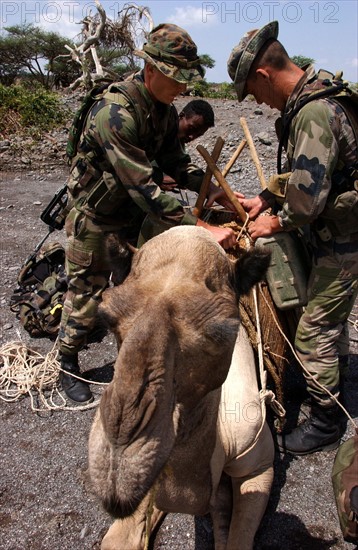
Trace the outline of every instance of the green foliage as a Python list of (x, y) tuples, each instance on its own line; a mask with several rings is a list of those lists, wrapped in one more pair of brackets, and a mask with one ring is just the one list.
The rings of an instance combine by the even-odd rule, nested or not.
[(209, 86), (205, 79), (194, 83), (191, 89), (191, 95), (192, 95), (200, 97), (207, 97)]
[(55, 32), (48, 32), (31, 24), (26, 24), (18, 25), (5, 28), (7, 35), (0, 37), (0, 82), (4, 84), (11, 84), (19, 73), (25, 76), (30, 76), (43, 86), (49, 89), (65, 78), (65, 73), (71, 73), (71, 71), (78, 75), (79, 71), (73, 62), (67, 63), (60, 59), (56, 59), (58, 56), (66, 53), (65, 45), (69, 41)]
[(315, 62), (315, 60), (311, 58), (303, 56), (304, 55), (295, 55), (290, 58), (292, 62), (296, 64), (298, 67), (302, 67), (309, 64), (314, 64)]
[(19, 85), (5, 86), (0, 83), (0, 134), (3, 136), (10, 135), (16, 132), (28, 134), (34, 137), (39, 136), (41, 132), (50, 130), (58, 126), (66, 121), (68, 117), (68, 111), (63, 107), (57, 94), (49, 91), (38, 85), (31, 88), (23, 85)]
[(223, 82), (225, 83), (221, 83), (216, 91), (213, 91), (213, 95), (209, 97), (211, 97), (221, 99), (237, 99), (233, 83), (229, 83)]
[(113, 63), (110, 67), (113, 74), (113, 78), (123, 77), (124, 78), (130, 73), (139, 71), (140, 69), (139, 65), (134, 65), (134, 67), (130, 67), (128, 64), (120, 63)]
[(209, 83), (204, 80), (194, 84), (193, 89), (192, 95), (195, 95), (215, 99), (237, 99), (233, 83), (229, 83), (225, 82), (219, 84), (215, 83)]
[(210, 69), (214, 67), (215, 65), (215, 61), (211, 56), (207, 54), (204, 54), (199, 56), (200, 58), (200, 63), (205, 67)]

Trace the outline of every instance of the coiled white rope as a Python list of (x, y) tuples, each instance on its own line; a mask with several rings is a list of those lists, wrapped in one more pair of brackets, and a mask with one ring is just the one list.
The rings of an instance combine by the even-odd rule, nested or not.
[[(94, 408), (98, 405), (99, 399), (85, 405), (70, 406), (60, 390), (58, 382), (61, 369), (58, 359), (58, 351), (56, 342), (48, 353), (44, 355), (28, 347), (21, 340), (6, 343), (0, 349), (0, 399), (6, 402), (12, 402), (16, 401), (29, 394), (32, 411), (36, 412), (62, 410), (82, 411)], [(91, 382), (91, 384), (106, 385), (105, 383)], [(70, 374), (75, 377), (86, 382), (83, 378)]]

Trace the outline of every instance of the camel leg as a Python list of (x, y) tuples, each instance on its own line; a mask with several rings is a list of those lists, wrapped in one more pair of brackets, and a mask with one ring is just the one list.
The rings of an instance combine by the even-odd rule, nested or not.
[(227, 550), (237, 550), (238, 547), (241, 550), (252, 550), (255, 535), (257, 531), (264, 513), (266, 509), (273, 479), (273, 466), (259, 474), (247, 476), (246, 478), (232, 478), (233, 492), (233, 508), (229, 535), (227, 545)]
[(215, 507), (211, 512), (215, 544), (215, 550), (252, 550), (254, 538), (268, 503), (273, 477), (273, 468), (271, 467), (261, 473), (248, 476), (244, 478), (231, 478), (224, 474), (220, 481), (215, 500)]
[(229, 534), (232, 509), (232, 487), (231, 478), (227, 474), (223, 473), (220, 479), (220, 482), (217, 489), (215, 499), (215, 505), (211, 510), (211, 515), (213, 524), (213, 528), (215, 544), (215, 550), (226, 550), (226, 546)]
[[(273, 468), (274, 448), (271, 433), (266, 424), (255, 446), (247, 453), (232, 461), (223, 468), (226, 474), (221, 477), (220, 482), (213, 505), (212, 514), (214, 528), (215, 550), (252, 550), (254, 538), (266, 508), (270, 493), (273, 480)], [(228, 476), (230, 481), (230, 493), (225, 485)]]
[[(142, 550), (145, 548), (146, 534), (146, 524), (149, 496), (147, 496), (133, 515), (123, 519), (116, 519), (107, 532), (102, 541), (101, 550), (118, 550), (122, 549), (131, 550)], [(150, 524), (150, 534), (155, 528), (164, 516), (166, 514), (159, 510), (154, 505), (152, 512)]]

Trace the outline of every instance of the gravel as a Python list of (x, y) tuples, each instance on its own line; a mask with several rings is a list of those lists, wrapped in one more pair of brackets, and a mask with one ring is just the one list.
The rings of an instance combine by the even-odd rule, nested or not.
[[(87, 473), (87, 440), (95, 409), (32, 412), (30, 396), (26, 395), (18, 401), (0, 403), (1, 470), (0, 485), (0, 507), (1, 549), (6, 550), (99, 550), (101, 540), (111, 521), (92, 492)], [(0, 294), (1, 314), (0, 344), (21, 340), (28, 346), (45, 355), (54, 344), (47, 339), (33, 340), (24, 332), (8, 305), (20, 266), (46, 232), (46, 228), (39, 218), (40, 213), (55, 192), (66, 179), (67, 170), (64, 158), (66, 127), (47, 136), (39, 145), (10, 138), (0, 142), (1, 187), (0, 222), (2, 237), (0, 271), (2, 283)], [(344, 542), (340, 531), (330, 477), (336, 450), (299, 458), (277, 454), (275, 460), (275, 479), (268, 508), (256, 538), (255, 550), (302, 550), (341, 549), (352, 550), (357, 546)], [(274, 124), (277, 112), (246, 100), (241, 106), (232, 100), (211, 100), (216, 116), (217, 125), (189, 148), (193, 160), (204, 165), (194, 146), (200, 143), (211, 151), (216, 137), (220, 134), (225, 140), (220, 166), (224, 166), (244, 136), (238, 119), (244, 115), (252, 134), (266, 178), (275, 172), (275, 153), (277, 145)], [(199, 518), (178, 514), (168, 514), (153, 542), (154, 549), (187, 550), (212, 550), (213, 544), (210, 517)], [(81, 367), (92, 380), (110, 380), (112, 363), (116, 354), (116, 346), (110, 335), (99, 344), (93, 344), (80, 355)], [(257, 176), (249, 153), (245, 149), (228, 178), (232, 187), (252, 196), (259, 190)], [(348, 409), (353, 418), (358, 419), (358, 336), (351, 323), (351, 350), (348, 383)], [(289, 420), (295, 416), (302, 396), (299, 375), (293, 367), (288, 367), (286, 402)], [(97, 399), (101, 396), (103, 385), (91, 386)], [(49, 239), (64, 241), (63, 232), (54, 232)], [(353, 434), (352, 426), (348, 425), (344, 440)], [(178, 109), (189, 99), (178, 100)], [(356, 306), (352, 322), (357, 318), (358, 310)]]

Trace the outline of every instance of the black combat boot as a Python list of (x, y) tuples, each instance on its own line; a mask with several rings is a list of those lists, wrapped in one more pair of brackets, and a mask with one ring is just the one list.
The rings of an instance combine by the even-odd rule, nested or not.
[(69, 399), (76, 403), (85, 404), (93, 401), (93, 397), (88, 384), (70, 375), (73, 374), (80, 376), (80, 371), (78, 361), (78, 354), (70, 355), (61, 354), (61, 367), (65, 372), (60, 372), (60, 382), (63, 390)]
[(324, 408), (314, 403), (311, 409), (311, 415), (305, 422), (294, 429), (291, 433), (277, 436), (277, 443), (280, 451), (286, 452), (293, 455), (305, 455), (318, 451), (335, 449), (340, 445), (340, 440), (344, 432), (342, 429), (340, 409), (337, 405), (330, 408)]

